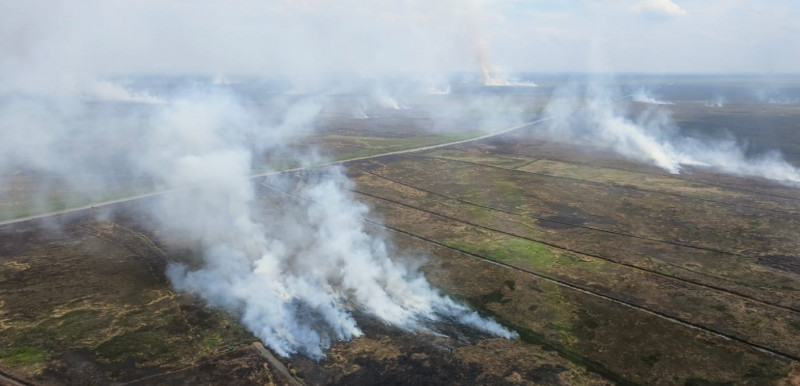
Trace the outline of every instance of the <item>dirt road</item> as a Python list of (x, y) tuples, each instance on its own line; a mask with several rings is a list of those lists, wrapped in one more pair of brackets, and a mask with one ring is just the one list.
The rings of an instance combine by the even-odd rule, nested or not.
[[(323, 163), (310, 166), (253, 174), (248, 177), (252, 179), (285, 173), (293, 172), (320, 167), (343, 164), (349, 162), (377, 158), (387, 156), (410, 153), (429, 150), (482, 140), (507, 133), (516, 130), (544, 122), (553, 118), (542, 118), (478, 137), (439, 144), (389, 152), (368, 156), (347, 159)], [(88, 204), (86, 205), (55, 211), (0, 221), (0, 226), (8, 225), (18, 223), (86, 210), (104, 207), (116, 204), (148, 198), (163, 195), (196, 187), (197, 186), (190, 186), (159, 191)]]

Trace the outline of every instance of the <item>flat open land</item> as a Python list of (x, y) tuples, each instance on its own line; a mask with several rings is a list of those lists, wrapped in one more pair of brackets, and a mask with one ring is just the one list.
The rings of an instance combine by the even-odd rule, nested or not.
[[(690, 168), (676, 175), (613, 154), (549, 140), (536, 125), (488, 139), (411, 153), (345, 162), (346, 174), (355, 182), (351, 194), (371, 207), (369, 231), (390, 235), (394, 250), (426, 257), (422, 269), (433, 286), (519, 333), (519, 340), (495, 339), (457, 324), (438, 326), (443, 335), (413, 334), (387, 326), (365, 315), (355, 315), (365, 336), (335, 344), (319, 362), (302, 357), (277, 358), (252, 343), (257, 339), (237, 323), (237, 316), (207, 306), (190, 294), (175, 293), (163, 273), (168, 262), (196, 262), (199, 247), (159, 228), (139, 209), (152, 197), (35, 220), (0, 226), (0, 371), (21, 384), (144, 384), (441, 384), (656, 385), (800, 385), (800, 190), (761, 179), (719, 174), (707, 169)], [(346, 159), (464, 139), (483, 127), (454, 130), (468, 121), (459, 121), (428, 136), (418, 130), (402, 131), (401, 116), (382, 121), (396, 131), (382, 136), (369, 132), (368, 120), (328, 118), (332, 123), (315, 138), (326, 143), (333, 159)], [(749, 136), (757, 146), (777, 144), (796, 165), (800, 154), (800, 110), (795, 106), (732, 106), (720, 111), (689, 103), (675, 108), (674, 118), (684, 127), (711, 130), (717, 125), (735, 133), (746, 130), (734, 111), (760, 109), (765, 131)], [(279, 210), (291, 196), (261, 185), (258, 197), (266, 212)], [(299, 184), (303, 172), (292, 173)]]

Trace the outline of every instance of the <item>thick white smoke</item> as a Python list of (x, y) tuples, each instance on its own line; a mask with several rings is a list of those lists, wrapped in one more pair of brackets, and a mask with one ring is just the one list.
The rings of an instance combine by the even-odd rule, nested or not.
[(800, 99), (790, 97), (784, 93), (781, 89), (774, 87), (761, 87), (753, 90), (753, 95), (758, 101), (770, 104), (779, 105), (791, 105), (800, 103)]
[[(85, 194), (93, 185), (101, 196), (114, 183), (129, 187), (137, 180), (147, 181), (151, 189), (168, 190), (150, 209), (160, 229), (200, 251), (198, 261), (169, 266), (168, 276), (177, 290), (193, 292), (210, 303), (240, 314), (243, 322), (258, 338), (281, 355), (300, 353), (319, 359), (332, 342), (362, 335), (353, 316), (357, 312), (409, 331), (426, 331), (440, 319), (464, 323), (488, 334), (512, 338), (515, 334), (434, 290), (410, 259), (391, 255), (386, 238), (366, 232), (364, 225), (369, 209), (350, 194), (353, 185), (338, 168), (306, 172), (314, 176), (298, 186), (287, 177), (272, 176), (268, 184), (290, 191), (298, 198), (284, 200), (276, 210), (265, 210), (267, 203), (257, 196), (253, 174), (264, 171), (263, 157), (281, 164), (310, 165), (323, 162), (312, 148), (292, 144), (310, 133), (327, 99), (318, 95), (280, 96), (257, 103), (221, 88), (189, 87), (167, 99), (146, 97), (146, 93), (126, 93), (144, 98), (89, 98), (81, 91), (71, 95), (8, 97), (0, 107), (1, 139), (0, 176), (19, 170), (25, 173), (47, 172), (66, 180), (76, 195)], [(113, 84), (106, 90), (123, 90)], [(78, 179), (76, 172), (88, 175)]]
[(726, 98), (722, 95), (716, 94), (718, 95), (714, 95), (713, 99), (705, 102), (705, 106), (708, 107), (724, 107), (726, 103)]
[(745, 147), (733, 138), (705, 139), (682, 135), (678, 127), (671, 120), (668, 111), (656, 108), (647, 109), (636, 117), (632, 117), (623, 98), (609, 87), (594, 84), (583, 90), (574, 85), (558, 90), (544, 111), (546, 115), (552, 117), (548, 125), (549, 134), (560, 141), (579, 142), (586, 145), (614, 151), (624, 156), (654, 165), (673, 173), (679, 173), (683, 166), (705, 167), (729, 174), (760, 177), (795, 186), (800, 185), (800, 169), (787, 162), (779, 152), (775, 151), (753, 156), (746, 155)]
[(638, 88), (635, 92), (631, 94), (631, 99), (636, 102), (649, 104), (662, 105), (669, 105), (673, 104), (672, 102), (660, 100), (653, 96), (651, 92), (644, 88)]
[[(431, 322), (443, 318), (450, 318), (497, 336), (514, 337), (513, 333), (444, 296), (432, 288), (418, 271), (389, 255), (386, 240), (365, 231), (364, 222), (369, 208), (355, 200), (349, 190), (353, 185), (337, 167), (323, 170), (294, 190), (297, 197), (266, 215), (258, 209), (251, 171), (252, 150), (247, 141), (252, 132), (271, 139), (272, 146), (282, 146), (281, 138), (303, 130), (318, 110), (305, 109), (303, 116), (284, 120), (285, 124), (272, 127), (259, 125), (229, 97), (205, 97), (177, 102), (161, 116), (139, 161), (139, 166), (168, 186), (200, 186), (194, 189), (165, 196), (154, 212), (163, 227), (203, 246), (203, 261), (198, 269), (176, 264), (169, 268), (168, 276), (178, 290), (195, 292), (203, 299), (241, 314), (243, 323), (270, 347), (283, 356), (300, 353), (319, 359), (332, 342), (362, 335), (351, 313), (360, 312), (409, 331), (424, 331)], [(271, 187), (291, 184), (286, 178), (274, 176), (268, 183)], [(298, 159), (310, 157), (306, 154), (294, 154)]]
[[(107, 200), (129, 190), (170, 190), (152, 210), (160, 228), (200, 248), (201, 261), (169, 267), (168, 276), (178, 290), (192, 291), (212, 303), (241, 314), (243, 323), (281, 355), (300, 353), (319, 358), (332, 341), (361, 335), (353, 315), (358, 312), (410, 331), (423, 331), (440, 318), (466, 323), (494, 335), (512, 337), (513, 333), (435, 291), (415, 268), (390, 255), (385, 239), (365, 232), (363, 222), (368, 210), (348, 193), (349, 183), (339, 169), (325, 171), (294, 191), (301, 199), (272, 211), (263, 210), (250, 176), (274, 165), (307, 165), (319, 161), (303, 139), (330, 98), (347, 94), (357, 101), (353, 115), (364, 119), (376, 111), (410, 108), (401, 87), (385, 87), (379, 79), (396, 79), (395, 74), (424, 73), (425, 84), (440, 84), (448, 71), (474, 68), (471, 40), (463, 38), (464, 20), (482, 7), (462, 11), (463, 1), (430, 2), (417, 0), (331, 3), (319, 0), (297, 2), (207, 1), (196, 3), (151, 1), (132, 2), (35, 0), (0, 4), (0, 98), (0, 174), (45, 172), (69, 185), (78, 197), (88, 191)], [(263, 76), (271, 81), (235, 83), (236, 74)], [(113, 81), (129, 76), (135, 88)], [(283, 178), (269, 183), (289, 186)], [(145, 86), (135, 83), (146, 73)], [(212, 75), (207, 81), (191, 74)]]

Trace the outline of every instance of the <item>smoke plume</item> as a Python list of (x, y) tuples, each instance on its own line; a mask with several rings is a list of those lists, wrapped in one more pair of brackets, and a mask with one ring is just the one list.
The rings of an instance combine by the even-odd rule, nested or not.
[[(299, 185), (285, 177), (272, 176), (264, 183), (274, 189), (294, 192), (295, 198), (280, 202), (278, 210), (259, 211), (254, 185), (250, 178), (252, 151), (247, 144), (248, 133), (274, 131), (272, 146), (282, 146), (276, 138), (302, 129), (314, 119), (315, 110), (305, 108), (304, 119), (283, 119), (287, 124), (275, 127), (247, 127), (255, 122), (231, 100), (202, 99), (183, 101), (162, 117), (147, 149), (156, 154), (143, 154), (142, 161), (147, 171), (171, 186), (200, 186), (195, 189), (165, 196), (154, 212), (162, 226), (202, 245), (202, 265), (198, 268), (177, 264), (169, 267), (168, 276), (178, 290), (196, 293), (208, 302), (240, 313), (244, 324), (276, 352), (284, 356), (299, 353), (320, 359), (333, 341), (349, 339), (362, 335), (352, 312), (361, 312), (408, 331), (426, 331), (431, 322), (445, 318), (467, 324), (492, 335), (514, 337), (513, 333), (437, 292), (413, 266), (392, 257), (386, 240), (365, 230), (363, 223), (370, 210), (355, 199), (349, 191), (353, 186), (338, 167), (315, 171)], [(308, 162), (314, 162), (309, 154), (294, 154)]]
[(660, 105), (669, 105), (674, 104), (671, 102), (660, 100), (653, 96), (651, 92), (644, 88), (639, 88), (631, 95), (631, 99), (636, 102), (649, 104)]
[[(257, 193), (256, 169), (264, 171), (260, 159), (277, 157), (284, 163), (308, 166), (324, 162), (313, 148), (292, 146), (292, 142), (310, 133), (328, 99), (320, 95), (280, 96), (255, 103), (225, 89), (189, 87), (169, 98), (148, 97), (146, 93), (127, 92), (137, 98), (85, 98), (84, 93), (54, 99), (30, 96), (2, 104), (3, 140), (3, 172), (16, 169), (47, 172), (66, 177), (78, 193), (81, 186), (130, 185), (132, 181), (114, 181), (115, 170), (130, 179), (146, 180), (152, 189), (166, 191), (149, 210), (161, 230), (198, 248), (199, 259), (170, 265), (166, 274), (177, 290), (194, 293), (208, 302), (241, 315), (241, 320), (259, 339), (281, 355), (301, 354), (320, 359), (332, 342), (362, 335), (353, 315), (366, 315), (407, 331), (436, 333), (434, 326), (440, 320), (460, 322), (490, 335), (512, 338), (515, 334), (433, 289), (418, 270), (414, 257), (397, 255), (386, 236), (365, 230), (369, 209), (352, 196), (353, 185), (338, 167), (307, 171), (303, 182), (275, 174), (264, 183), (277, 191), (291, 192), (293, 197), (271, 203)], [(113, 151), (74, 152), (74, 144), (83, 141), (101, 142)], [(75, 177), (74, 169), (94, 164), (101, 169), (81, 179)], [(375, 101), (380, 105), (387, 97), (383, 96)], [(116, 84), (108, 90), (123, 90)]]
[[(303, 142), (325, 119), (317, 119), (327, 107), (361, 119), (411, 108), (406, 97), (416, 88), (427, 98), (431, 83), (450, 89), (446, 71), (474, 67), (471, 48), (465, 50), (463, 2), (390, 1), (330, 3), (317, 0), (299, 2), (211, 1), (198, 3), (142, 1), (137, 3), (96, 1), (76, 2), (33, 0), (29, 2), (2, 2), (0, 11), (0, 101), (0, 179), (34, 175), (43, 206), (31, 211), (47, 212), (52, 181), (58, 181), (59, 193), (96, 201), (154, 191), (168, 191), (149, 209), (159, 228), (198, 249), (198, 260), (171, 265), (167, 275), (177, 290), (193, 292), (210, 303), (235, 312), (252, 332), (282, 356), (300, 353), (319, 359), (332, 342), (361, 335), (355, 315), (365, 315), (409, 331), (431, 331), (438, 320), (459, 321), (492, 335), (511, 337), (515, 334), (432, 289), (411, 258), (397, 255), (386, 237), (363, 228), (369, 209), (350, 194), (351, 183), (337, 167), (308, 173), (302, 184), (288, 177), (271, 177), (267, 184), (284, 188), (296, 197), (268, 203), (252, 175), (284, 165), (306, 166), (324, 162), (317, 154), (327, 152)], [(397, 73), (427, 74), (417, 84), (396, 78)], [(447, 114), (459, 115), (454, 103)]]
[(793, 186), (800, 185), (800, 170), (786, 161), (779, 152), (774, 151), (748, 157), (744, 145), (729, 137), (710, 139), (683, 135), (671, 119), (668, 111), (654, 106), (633, 117), (623, 98), (610, 86), (593, 83), (583, 89), (576, 85), (562, 88), (555, 93), (545, 110), (546, 115), (552, 117), (548, 124), (548, 134), (559, 141), (576, 142), (579, 137), (582, 144), (612, 151), (629, 158), (649, 163), (675, 174), (687, 166), (703, 167), (735, 175), (762, 177)]

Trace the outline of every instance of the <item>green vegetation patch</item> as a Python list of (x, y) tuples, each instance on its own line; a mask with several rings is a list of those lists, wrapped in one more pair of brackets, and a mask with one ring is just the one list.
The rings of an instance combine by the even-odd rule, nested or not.
[(131, 356), (146, 360), (149, 362), (156, 362), (160, 359), (170, 359), (174, 354), (172, 346), (169, 341), (169, 335), (162, 329), (156, 330), (142, 329), (140, 330), (116, 336), (109, 340), (99, 345), (95, 350), (99, 358), (112, 361), (122, 359)]
[(90, 342), (102, 338), (102, 334), (97, 333), (110, 326), (113, 320), (113, 315), (96, 310), (73, 310), (59, 317), (46, 319), (35, 328), (39, 330), (48, 336), (69, 346), (76, 345), (83, 341)]
[(508, 238), (501, 241), (497, 247), (486, 251), (487, 256), (498, 261), (510, 263), (517, 262), (521, 260), (534, 266), (550, 266), (554, 261), (556, 255), (551, 248), (543, 244), (523, 239), (513, 238)]
[(43, 362), (47, 359), (47, 353), (41, 349), (34, 347), (20, 347), (13, 349), (0, 351), (0, 359), (6, 364), (14, 366), (28, 366)]
[(222, 341), (220, 337), (215, 335), (216, 336), (210, 336), (205, 338), (201, 341), (201, 345), (206, 349), (214, 349), (218, 347)]
[(664, 175), (643, 173), (616, 169), (600, 166), (576, 164), (544, 159), (519, 168), (519, 170), (555, 176), (572, 178), (609, 185), (668, 192), (678, 194), (690, 194), (695, 196), (719, 198), (720, 195), (732, 198), (740, 198), (741, 194), (737, 192), (726, 191), (714, 186), (702, 184), (687, 180)]
[(322, 142), (328, 144), (328, 150), (334, 151), (333, 160), (344, 160), (375, 155), (389, 152), (405, 150), (474, 138), (481, 135), (477, 132), (467, 132), (463, 133), (430, 136), (432, 135), (396, 138), (356, 136), (338, 135), (326, 135), (321, 138)]
[(478, 163), (493, 166), (508, 168), (514, 169), (525, 165), (536, 160), (531, 158), (525, 157), (505, 155), (493, 154), (478, 150), (451, 150), (439, 150), (429, 153), (429, 156), (442, 159), (455, 160)]
[(499, 236), (487, 236), (492, 240), (475, 238), (461, 233), (461, 237), (445, 240), (443, 244), (462, 250), (484, 256), (490, 259), (524, 269), (529, 269), (541, 273), (546, 273), (566, 269), (574, 269), (596, 271), (606, 266), (605, 261), (593, 259), (583, 259), (575, 255), (555, 249), (547, 245), (538, 242), (516, 237), (503, 235)]

